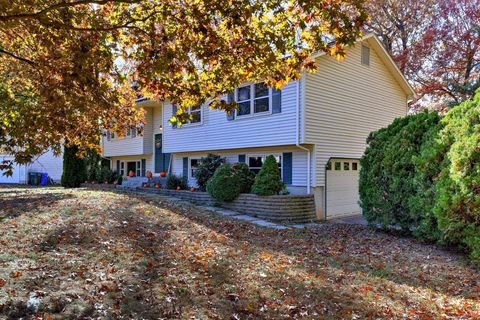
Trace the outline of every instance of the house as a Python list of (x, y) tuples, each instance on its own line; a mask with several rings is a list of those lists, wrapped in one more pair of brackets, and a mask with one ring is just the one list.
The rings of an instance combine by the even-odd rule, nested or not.
[[(51, 150), (47, 152), (37, 157), (35, 157), (31, 163), (26, 165), (21, 165), (14, 162), (13, 167), (13, 172), (12, 176), (5, 176), (0, 170), (0, 184), (26, 184), (28, 181), (28, 176), (29, 172), (47, 173), (54, 181), (59, 183), (63, 172), (63, 156), (56, 157)], [(13, 156), (6, 154), (0, 154), (0, 162), (7, 160), (13, 161), (14, 160)]]
[(262, 83), (243, 84), (226, 98), (235, 100), (240, 107), (234, 115), (227, 115), (223, 112), (209, 109), (207, 105), (192, 108), (188, 111), (193, 119), (180, 127), (172, 127), (167, 120), (176, 112), (176, 106), (169, 102), (139, 101), (138, 105), (147, 110), (145, 130), (142, 136), (130, 133), (121, 138), (110, 136), (103, 139), (103, 156), (110, 158), (112, 168), (125, 176), (132, 170), (137, 176), (144, 176), (147, 169), (158, 175), (162, 170), (187, 177), (190, 185), (195, 185), (193, 174), (200, 158), (210, 153), (221, 155), (231, 162), (246, 162), (251, 170), (258, 172), (267, 155), (274, 155), (278, 160), (283, 180), (292, 194), (314, 194), (318, 219), (322, 219), (360, 213), (358, 190), (359, 161), (365, 149), (368, 134), (391, 123), (395, 118), (405, 116), (408, 108), (407, 103), (414, 97), (415, 93), (375, 35), (367, 35), (347, 50), (347, 58), (341, 61), (320, 53), (314, 57), (318, 64), (318, 72), (305, 74), (299, 81), (290, 82), (280, 91), (268, 88)]

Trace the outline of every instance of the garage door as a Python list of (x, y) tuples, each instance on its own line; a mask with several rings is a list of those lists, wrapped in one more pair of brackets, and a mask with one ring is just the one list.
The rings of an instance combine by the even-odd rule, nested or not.
[(358, 203), (359, 201), (358, 183), (360, 166), (358, 160), (340, 159), (333, 159), (328, 163), (326, 172), (327, 178), (327, 219), (351, 215), (361, 214), (361, 209)]
[[(7, 176), (3, 175), (4, 171), (0, 170), (0, 183), (3, 184), (11, 184), (20, 183), (20, 179), (22, 171), (23, 171), (21, 167), (17, 165), (14, 165), (13, 170), (13, 175), (11, 176)], [(0, 155), (0, 163), (4, 160), (10, 160), (10, 158), (2, 158)]]

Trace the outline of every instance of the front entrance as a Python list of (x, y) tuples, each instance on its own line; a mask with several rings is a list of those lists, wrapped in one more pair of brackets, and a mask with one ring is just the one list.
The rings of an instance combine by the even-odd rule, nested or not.
[(168, 171), (169, 167), (170, 157), (170, 153), (163, 153), (162, 150), (162, 134), (156, 134), (155, 137), (155, 173), (166, 172)]

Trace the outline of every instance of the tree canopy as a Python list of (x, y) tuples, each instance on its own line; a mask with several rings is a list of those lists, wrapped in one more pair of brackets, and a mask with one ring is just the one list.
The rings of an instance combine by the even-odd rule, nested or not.
[(20, 163), (29, 162), (32, 156), (52, 147), (57, 153), (64, 142), (78, 146), (80, 151), (95, 147), (100, 128), (118, 129), (141, 124), (143, 120), (142, 110), (135, 108), (135, 101), (139, 96), (177, 102), (180, 107), (174, 122), (185, 120), (188, 115), (182, 111), (187, 107), (213, 100), (210, 107), (228, 111), (235, 107), (217, 99), (242, 82), (264, 80), (271, 86), (281, 87), (290, 80), (298, 79), (303, 71), (315, 71), (315, 62), (310, 59), (312, 53), (319, 50), (341, 58), (345, 53), (345, 46), (353, 43), (361, 34), (361, 28), (367, 17), (361, 0), (289, 0), (229, 0), (223, 1), (201, 0), (73, 0), (69, 1), (51, 0), (0, 0), (0, 145)]

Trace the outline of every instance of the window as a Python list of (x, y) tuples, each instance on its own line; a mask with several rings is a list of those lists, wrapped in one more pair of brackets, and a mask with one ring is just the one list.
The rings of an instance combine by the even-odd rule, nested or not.
[(187, 111), (188, 114), (191, 115), (191, 120), (188, 120), (186, 123), (190, 124), (201, 123), (201, 113), (202, 109), (201, 106), (192, 106), (194, 107), (189, 107)]
[[(267, 156), (265, 155), (256, 155), (254, 156), (249, 156), (248, 159), (248, 165), (250, 169), (250, 171), (254, 172), (256, 174), (259, 172)], [(281, 156), (275, 156), (275, 158), (278, 164), (280, 174), (282, 177), (281, 163), (282, 165)]]
[(139, 177), (141, 176), (141, 161), (136, 161), (136, 176)]
[(344, 162), (343, 165), (343, 170), (345, 171), (349, 171), (350, 169), (350, 163), (348, 162)]
[(258, 83), (254, 85), (254, 113), (268, 112), (269, 110), (269, 88), (262, 82), (263, 83)]
[(228, 94), (228, 101), (237, 101), (238, 109), (236, 112), (236, 116), (240, 117), (245, 116), (250, 116), (258, 114), (275, 113), (281, 113), (281, 90), (271, 89), (263, 82), (247, 85), (237, 88), (234, 92)]
[(341, 162), (336, 162), (335, 161), (334, 168), (336, 171), (340, 171), (341, 169)]
[(127, 128), (126, 131), (126, 137), (136, 137), (136, 129), (134, 128)]
[(362, 45), (361, 56), (361, 61), (362, 65), (369, 66), (370, 64), (370, 48), (364, 45)]
[(356, 162), (352, 162), (352, 169), (353, 171), (357, 171), (358, 169), (358, 163)]
[(194, 174), (198, 167), (200, 159), (196, 158), (191, 158), (190, 161), (190, 177), (194, 178)]
[(250, 90), (250, 85), (238, 88), (237, 95), (237, 102), (238, 106), (237, 115), (239, 116), (246, 115), (251, 113), (251, 101), (250, 94), (251, 88)]
[(125, 162), (122, 161), (120, 164), (120, 175), (123, 176), (125, 175)]

